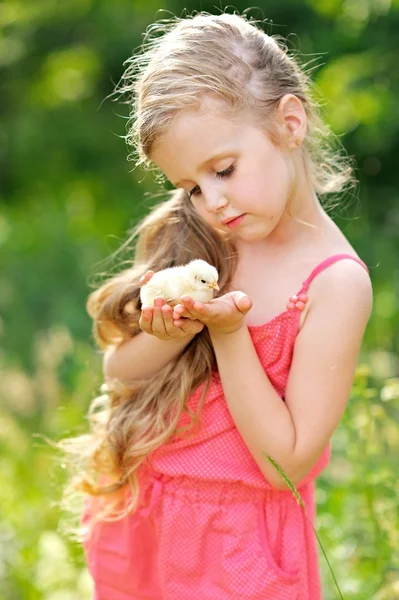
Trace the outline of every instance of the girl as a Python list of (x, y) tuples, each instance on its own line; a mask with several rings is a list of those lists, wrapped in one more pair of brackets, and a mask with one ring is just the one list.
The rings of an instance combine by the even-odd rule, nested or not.
[[(297, 487), (313, 521), (315, 517), (314, 480), (329, 462), (331, 437), (345, 410), (366, 325), (371, 312), (372, 292), (367, 268), (320, 204), (320, 197), (343, 190), (353, 183), (351, 162), (329, 144), (331, 135), (312, 98), (310, 81), (282, 44), (242, 16), (200, 14), (168, 23), (162, 37), (157, 23), (140, 54), (131, 58), (117, 92), (130, 94), (132, 126), (127, 137), (139, 154), (137, 162), (157, 169), (178, 189), (139, 225), (134, 264), (90, 295), (87, 309), (94, 320), (96, 339), (105, 352), (106, 404), (99, 414), (97, 400), (90, 413), (93, 426), (91, 435), (80, 438), (78, 451), (84, 458), (84, 471), (73, 487), (88, 494), (81, 523), (87, 528), (84, 544), (98, 600), (320, 600), (321, 590), (315, 535), (305, 515), (275, 464), (279, 465)], [(205, 305), (185, 296), (173, 310), (159, 297), (154, 308), (139, 306), (140, 285), (153, 272), (197, 258), (205, 259), (219, 270), (220, 296)]]

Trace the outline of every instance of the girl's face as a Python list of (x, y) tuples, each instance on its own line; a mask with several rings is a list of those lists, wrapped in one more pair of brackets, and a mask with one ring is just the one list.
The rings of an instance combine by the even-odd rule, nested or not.
[[(167, 133), (156, 144), (151, 158), (173, 184), (186, 190), (199, 214), (212, 227), (230, 232), (243, 241), (258, 241), (267, 237), (276, 227), (285, 211), (292, 186), (293, 176), (293, 165), (289, 152), (276, 147), (261, 129), (243, 117), (233, 119), (223, 114), (224, 101), (208, 97), (202, 102), (200, 110), (188, 110), (179, 115)], [(226, 221), (237, 217), (242, 217), (227, 225)]]

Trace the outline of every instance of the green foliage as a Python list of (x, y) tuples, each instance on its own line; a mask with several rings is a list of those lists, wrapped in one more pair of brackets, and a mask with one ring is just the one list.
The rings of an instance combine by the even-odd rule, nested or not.
[[(81, 548), (62, 534), (63, 517), (58, 506), (66, 476), (54, 453), (36, 434), (56, 440), (86, 431), (88, 406), (102, 382), (101, 357), (91, 340), (91, 323), (84, 304), (92, 285), (131, 256), (128, 251), (113, 261), (103, 261), (120, 246), (128, 231), (153, 201), (147, 194), (160, 191), (156, 183), (128, 162), (124, 141), (127, 107), (106, 101), (123, 71), (123, 62), (142, 39), (142, 33), (161, 7), (181, 16), (183, 8), (215, 11), (214, 2), (164, 2), (71, 0), (65, 4), (52, 0), (28, 2), (6, 0), (0, 7), (0, 79), (2, 83), (0, 133), (0, 382), (0, 597), (5, 600), (89, 600), (91, 584)], [(346, 415), (333, 437), (333, 461), (318, 480), (317, 498), (319, 509), (317, 529), (346, 600), (389, 600), (399, 597), (398, 542), (396, 464), (397, 451), (399, 334), (398, 287), (399, 219), (396, 157), (399, 151), (397, 41), (399, 14), (397, 0), (309, 0), (302, 2), (284, 0), (278, 3), (263, 2), (250, 13), (270, 21), (265, 30), (288, 37), (288, 46), (303, 53), (304, 64), (317, 55), (318, 68), (312, 72), (317, 89), (325, 98), (324, 115), (358, 165), (359, 199), (334, 217), (370, 269), (376, 300), (364, 343), (361, 362)], [(326, 600), (336, 598), (330, 575), (321, 559)], [(248, 7), (240, 1), (235, 6), (240, 12)]]
[(326, 550), (330, 552), (333, 567), (345, 598), (372, 598), (376, 600), (393, 600), (398, 597), (399, 583), (398, 579), (399, 557), (397, 552), (399, 524), (397, 507), (399, 500), (399, 492), (396, 480), (397, 462), (395, 458), (399, 451), (398, 420), (399, 394), (397, 378), (383, 379), (372, 372), (368, 364), (359, 364), (349, 404), (343, 419), (333, 437), (333, 460), (331, 465), (320, 478), (318, 491), (319, 521), (319, 531), (321, 538), (326, 540)]

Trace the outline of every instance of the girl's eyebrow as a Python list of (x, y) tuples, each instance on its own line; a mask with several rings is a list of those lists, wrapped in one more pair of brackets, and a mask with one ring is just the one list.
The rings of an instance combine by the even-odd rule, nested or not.
[[(217, 160), (226, 156), (230, 154), (233, 154), (232, 150), (226, 149), (220, 151), (216, 154), (199, 165), (198, 170), (199, 171), (203, 170), (207, 165), (213, 161)], [(180, 180), (176, 183), (172, 183), (175, 187), (179, 187), (179, 184), (180, 186), (182, 180)]]

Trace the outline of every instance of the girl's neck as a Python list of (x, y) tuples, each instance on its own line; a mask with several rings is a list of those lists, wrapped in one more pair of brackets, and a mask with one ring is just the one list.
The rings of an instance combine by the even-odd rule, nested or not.
[(337, 235), (336, 226), (321, 206), (315, 193), (305, 201), (296, 200), (291, 203), (290, 210), (291, 215), (285, 212), (273, 231), (263, 240), (247, 242), (242, 240), (235, 240), (239, 256), (243, 259), (249, 259), (254, 256), (259, 257), (278, 257), (291, 256), (296, 250), (323, 244), (332, 235)]

